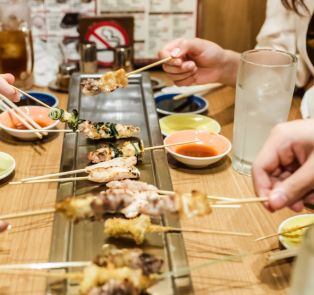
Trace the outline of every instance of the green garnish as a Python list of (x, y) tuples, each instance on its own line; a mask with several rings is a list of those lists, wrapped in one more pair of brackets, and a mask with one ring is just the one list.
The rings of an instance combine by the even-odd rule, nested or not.
[(64, 113), (64, 110), (61, 110), (57, 108), (52, 108), (49, 113), (49, 117), (54, 120), (58, 120), (62, 121)]
[(97, 133), (99, 133), (99, 131), (104, 124), (104, 122), (97, 122), (93, 123), (93, 124), (96, 129)]
[(110, 144), (109, 147), (110, 148), (112, 149), (114, 153), (114, 157), (118, 157), (123, 156), (123, 154), (122, 150), (116, 147), (112, 144)]
[(107, 122), (105, 125), (109, 130), (110, 128), (110, 136), (108, 137), (113, 138), (117, 138), (115, 137), (119, 136), (119, 134), (116, 129), (116, 125), (115, 123), (111, 123)]
[(70, 119), (66, 122), (68, 122), (68, 126), (74, 131), (76, 131), (78, 128), (79, 114), (77, 110), (76, 109), (72, 109), (74, 110), (72, 111)]
[(140, 152), (138, 147), (138, 143), (135, 143), (131, 142), (131, 143), (135, 150), (135, 155), (137, 158)]

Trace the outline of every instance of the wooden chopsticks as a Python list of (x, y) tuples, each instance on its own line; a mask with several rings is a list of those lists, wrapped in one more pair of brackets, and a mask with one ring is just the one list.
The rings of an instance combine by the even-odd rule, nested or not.
[[(19, 115), (13, 110), (19, 109), (13, 104), (15, 107), (14, 106), (11, 110), (10, 106), (3, 102), (5, 101), (9, 101), (7, 98), (0, 94), (0, 98), (1, 98), (0, 102), (0, 106), (14, 116), (24, 125), (29, 129), (34, 130), (36, 129), (32, 126), (25, 120)], [(26, 113), (21, 112), (25, 118), (37, 128), (38, 125), (40, 128), (38, 129), (43, 129), (39, 125), (34, 122), (30, 117), (25, 114)], [(41, 139), (42, 139), (42, 134), (37, 131), (34, 131), (37, 136)]]
[(201, 86), (200, 86), (188, 92), (177, 95), (173, 97), (173, 100), (178, 100), (191, 95), (201, 92), (213, 89), (218, 88), (224, 85), (220, 84), (221, 83), (211, 83), (213, 84), (209, 84)]

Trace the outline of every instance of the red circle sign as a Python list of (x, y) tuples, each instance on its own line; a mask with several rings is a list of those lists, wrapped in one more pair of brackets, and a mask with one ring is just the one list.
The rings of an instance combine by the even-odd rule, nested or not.
[[(118, 45), (129, 45), (129, 39), (127, 34), (125, 30), (119, 25), (115, 23), (111, 22), (102, 22), (94, 25), (89, 29), (85, 37), (86, 41), (93, 41), (96, 43), (97, 49), (108, 49), (116, 47)], [(107, 50), (109, 51), (99, 51), (97, 54), (98, 64), (105, 66), (111, 66), (113, 62), (113, 51)]]

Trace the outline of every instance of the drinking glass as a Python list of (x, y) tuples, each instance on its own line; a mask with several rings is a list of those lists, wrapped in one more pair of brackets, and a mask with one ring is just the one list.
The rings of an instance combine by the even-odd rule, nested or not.
[(313, 280), (314, 274), (314, 226), (312, 226), (305, 232), (301, 248), (295, 261), (293, 269), (293, 273), (291, 283), (290, 295), (312, 295), (314, 292), (314, 278)]
[(241, 56), (237, 79), (234, 125), (233, 148), (232, 164), (234, 169), (241, 174), (251, 175), (251, 167), (253, 162), (270, 134), (271, 129), (277, 124), (287, 120), (295, 86), (297, 63), (297, 57), (291, 53), (270, 49), (258, 49), (244, 52)]

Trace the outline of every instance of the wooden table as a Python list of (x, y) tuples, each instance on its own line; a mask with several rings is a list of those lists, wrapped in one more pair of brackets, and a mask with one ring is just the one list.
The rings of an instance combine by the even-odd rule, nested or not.
[[(274, 238), (256, 243), (252, 238), (191, 233), (185, 233), (184, 238), (190, 266), (237, 253), (251, 253), (248, 257), (236, 262), (230, 262), (193, 272), (193, 282), (196, 295), (219, 294), (287, 294), (288, 284), (291, 271), (291, 264), (284, 262), (269, 264), (266, 261), (267, 254), (272, 250), (278, 249), (278, 239)], [(7, 182), (23, 178), (59, 172), (63, 134), (57, 134), (41, 141), (31, 142), (21, 142), (8, 135), (0, 129), (0, 150), (12, 155), (16, 161), (16, 167), (15, 174), (0, 182), (0, 195), (1, 199), (0, 214), (6, 214), (47, 208), (51, 208), (55, 202), (57, 183), (49, 183), (9, 186)], [(232, 169), (231, 154), (209, 168), (197, 169), (187, 168), (169, 156), (169, 164), (174, 188), (183, 191), (189, 191), (197, 189), (212, 195), (239, 198), (248, 198), (254, 196), (251, 178), (239, 174)], [(48, 260), (49, 255), (53, 216), (47, 215), (11, 220), (12, 228), (0, 235), (0, 264), (14, 263), (44, 262)], [(220, 230), (243, 232), (253, 232), (255, 238), (276, 232), (280, 223), (286, 219), (297, 214), (287, 209), (272, 214), (265, 210), (261, 204), (244, 205), (239, 209), (217, 209), (210, 215), (205, 217), (182, 220), (181, 225), (185, 228), (210, 228)], [(222, 125), (221, 134), (232, 140), (235, 90), (226, 86), (205, 96), (209, 103), (209, 107), (207, 115), (218, 121)], [(8, 275), (0, 275), (0, 294), (21, 294), (25, 295), (36, 294), (43, 294), (46, 279)], [(295, 96), (289, 118), (291, 120), (301, 118), (299, 108), (301, 99)], [(53, 93), (60, 99), (59, 108), (65, 108), (67, 103), (67, 94)], [(152, 76), (166, 80), (168, 85), (172, 85), (163, 72), (151, 72)], [(39, 90), (49, 92), (46, 88)], [(308, 213), (305, 209), (302, 213)]]

